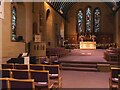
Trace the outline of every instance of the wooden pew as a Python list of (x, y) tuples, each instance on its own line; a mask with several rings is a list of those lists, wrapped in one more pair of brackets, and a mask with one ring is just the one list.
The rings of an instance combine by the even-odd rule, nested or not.
[(109, 80), (109, 84), (110, 90), (114, 89), (118, 89), (118, 88), (119, 84), (118, 86), (119, 80), (118, 76), (120, 73), (120, 68), (116, 67), (111, 67), (111, 76)]
[[(40, 71), (40, 73), (42, 69), (42, 71), (47, 70), (48, 70), (49, 74), (50, 81), (51, 79), (53, 84), (54, 83), (55, 83), (57, 88), (63, 87), (62, 86), (62, 77), (60, 75), (60, 69), (59, 65), (52, 65), (38, 64), (30, 64), (29, 67), (31, 69), (26, 69), (25, 70), (26, 66), (25, 64), (25, 68), (21, 66), (23, 66), (23, 64), (14, 64), (16, 65), (15, 67), (14, 65), (15, 69), (10, 69), (11, 73), (10, 74), (11, 76), (10, 77), (18, 79), (32, 79), (31, 76), (31, 72), (32, 70), (36, 71)], [(17, 65), (18, 66), (20, 67), (18, 68), (16, 68)], [(8, 73), (7, 75), (9, 75)], [(23, 68), (20, 68), (21, 67)]]
[(104, 58), (108, 61), (117, 61), (117, 63), (119, 58), (120, 52), (120, 48), (114, 48), (110, 49), (107, 49), (104, 53)]

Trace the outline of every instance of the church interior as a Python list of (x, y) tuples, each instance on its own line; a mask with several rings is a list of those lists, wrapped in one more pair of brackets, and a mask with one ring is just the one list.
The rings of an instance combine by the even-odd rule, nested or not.
[(0, 81), (2, 82), (0, 88), (8, 90), (9, 89), (20, 89), (22, 90), (26, 89), (35, 90), (41, 90), (74, 89), (83, 90), (85, 89), (90, 90), (94, 89), (109, 90), (120, 90), (120, 1), (114, 0), (110, 0), (102, 2), (102, 0), (94, 0), (97, 2), (94, 2), (87, 0), (87, 2), (80, 0), (76, 1), (76, 2), (68, 0), (60, 1), (62, 0), (45, 0), (41, 1), (37, 0), (30, 2), (16, 2), (13, 0), (11, 2), (3, 1), (0, 2), (0, 54)]

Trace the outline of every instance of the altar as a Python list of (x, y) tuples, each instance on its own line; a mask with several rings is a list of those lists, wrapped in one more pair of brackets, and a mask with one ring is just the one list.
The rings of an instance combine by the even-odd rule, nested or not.
[(80, 42), (80, 49), (96, 49), (96, 42)]

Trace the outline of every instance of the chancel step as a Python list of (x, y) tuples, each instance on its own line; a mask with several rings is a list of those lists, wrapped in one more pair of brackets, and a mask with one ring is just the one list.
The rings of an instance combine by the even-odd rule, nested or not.
[(61, 61), (62, 69), (63, 70), (69, 70), (82, 71), (93, 71), (91, 72), (95, 71), (99, 71), (97, 69), (97, 64), (107, 64), (114, 65), (117, 63), (111, 62), (87, 62), (81, 61), (83, 62), (79, 61)]
[(93, 61), (95, 62), (87, 61), (88, 62), (84, 61), (78, 61), (80, 60), (72, 61), (64, 61), (60, 60), (62, 64), (63, 63), (69, 63), (82, 64), (94, 64), (103, 63), (104, 64), (109, 62), (97, 62)]
[(117, 62), (110, 61), (106, 62), (90, 62), (78, 61), (61, 61), (63, 60), (59, 61), (63, 64), (65, 63), (70, 64), (104, 64), (117, 65), (119, 63)]
[(98, 66), (95, 64), (76, 64), (72, 63), (74, 64), (69, 63), (71, 64), (66, 63), (62, 63), (62, 66), (65, 67), (83, 67), (92, 68), (96, 68)]
[(79, 67), (62, 67), (62, 70), (67, 70), (80, 71), (91, 71), (89, 72), (93, 71), (91, 72), (96, 72), (99, 71), (95, 68), (85, 68), (81, 67), (83, 68)]
[(96, 71), (94, 72), (98, 71), (97, 68), (97, 62), (85, 62), (71, 61), (61, 61), (62, 69), (63, 70), (69, 70), (82, 71)]

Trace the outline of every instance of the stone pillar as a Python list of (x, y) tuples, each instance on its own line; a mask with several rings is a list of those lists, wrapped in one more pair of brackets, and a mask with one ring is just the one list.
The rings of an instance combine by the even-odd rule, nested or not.
[(120, 10), (118, 10), (116, 14), (116, 42), (119, 48), (120, 46)]
[(119, 35), (118, 34), (119, 30), (118, 26), (119, 22), (118, 17), (119, 19), (119, 15), (117, 11), (116, 16), (116, 40), (115, 40), (117, 44), (119, 44), (118, 39), (119, 41)]

